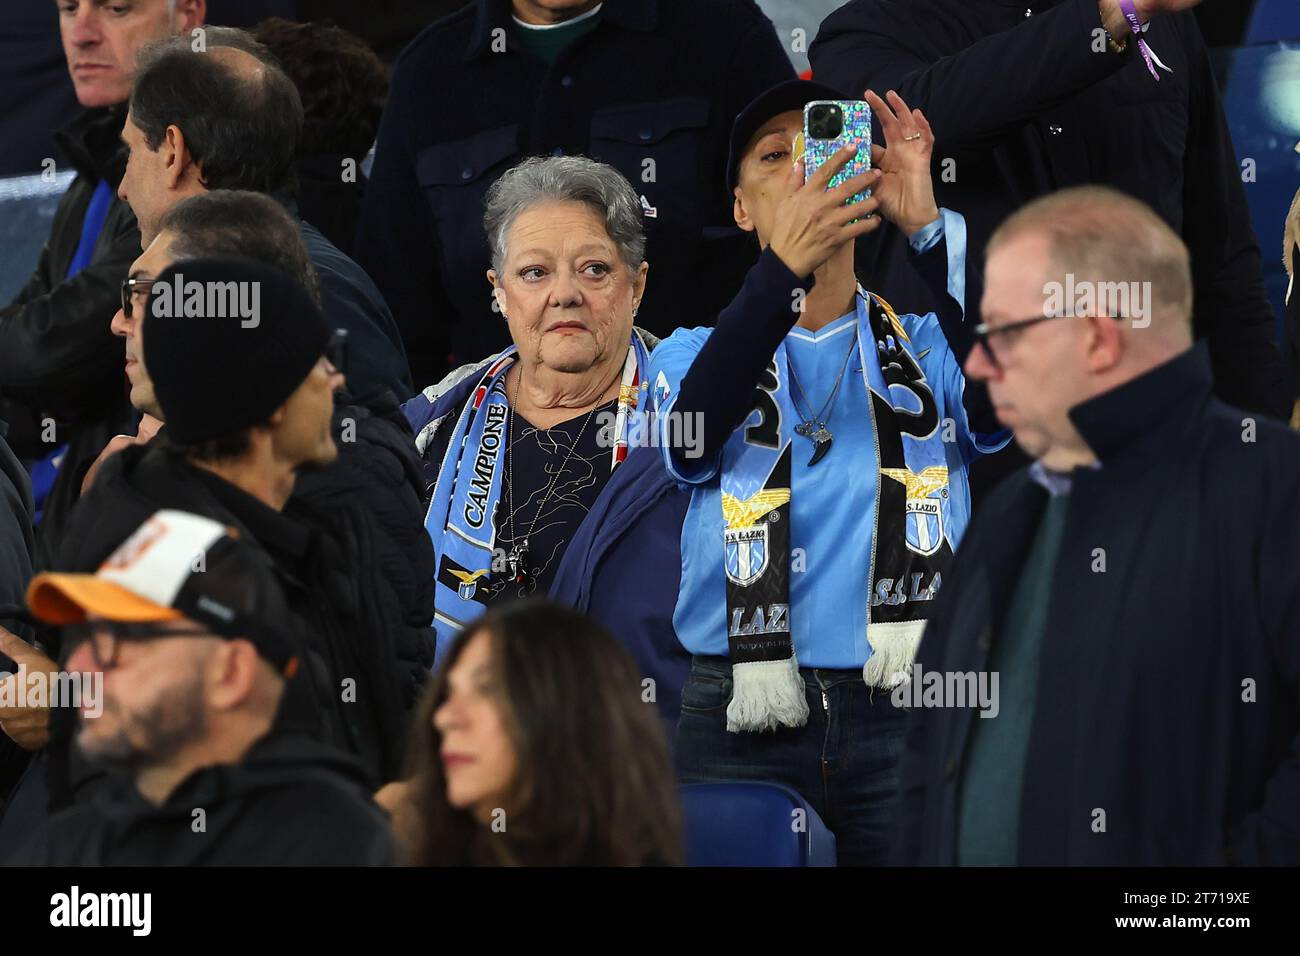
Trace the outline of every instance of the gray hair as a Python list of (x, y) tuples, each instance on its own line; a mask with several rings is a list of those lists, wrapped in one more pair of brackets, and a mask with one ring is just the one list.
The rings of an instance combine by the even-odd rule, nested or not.
[(630, 271), (636, 272), (644, 260), (646, 243), (641, 202), (630, 183), (613, 167), (582, 156), (530, 157), (504, 173), (488, 190), (483, 223), (490, 245), (493, 268), (500, 276), (506, 255), (506, 237), (518, 215), (533, 205), (545, 202), (573, 202), (585, 204), (603, 218), (609, 235)]

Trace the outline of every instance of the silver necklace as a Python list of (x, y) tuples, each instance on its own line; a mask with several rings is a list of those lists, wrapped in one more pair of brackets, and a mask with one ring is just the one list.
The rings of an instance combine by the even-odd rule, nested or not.
[(513, 423), (518, 405), (518, 399), (522, 378), (522, 368), (518, 375), (508, 426), (507, 474), (506, 479), (510, 508), (508, 521), (512, 546), (507, 558), (510, 576), (517, 583), (524, 583), (531, 573), (528, 568), (529, 540), (560, 477), (567, 469), (568, 464), (577, 448), (586, 429), (599, 405), (589, 411), (561, 466), (552, 477), (550, 482), (522, 542), (516, 538), (514, 517), (515, 511), (515, 501), (513, 493)]
[(833, 443), (833, 436), (828, 427), (829, 412), (839, 391), (850, 359), (857, 346), (856, 329), (832, 389), (821, 410), (815, 416), (805, 414), (803, 407), (804, 392), (798, 380), (792, 359), (787, 354), (787, 363), (792, 387), (791, 396), (801, 421), (794, 429), (796, 433), (814, 442), (814, 452), (807, 466), (813, 466), (828, 453)]

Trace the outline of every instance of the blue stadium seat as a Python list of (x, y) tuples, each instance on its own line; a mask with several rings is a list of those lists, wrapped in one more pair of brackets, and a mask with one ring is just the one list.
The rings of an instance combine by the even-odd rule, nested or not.
[(698, 867), (791, 867), (836, 865), (836, 845), (834, 837), (808, 802), (794, 790), (777, 784), (760, 782), (711, 782), (685, 785), (681, 789), (686, 834), (688, 865)]
[(0, 178), (0, 307), (6, 306), (25, 285), (36, 265), (60, 199), (76, 175), (69, 169), (49, 179), (40, 174)]

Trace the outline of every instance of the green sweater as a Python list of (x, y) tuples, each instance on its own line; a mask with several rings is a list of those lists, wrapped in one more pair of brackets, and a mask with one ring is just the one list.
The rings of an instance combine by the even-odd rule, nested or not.
[(512, 23), (512, 35), (517, 44), (534, 57), (548, 64), (553, 64), (560, 54), (570, 43), (594, 29), (598, 24), (600, 13), (599, 6), (586, 14), (561, 24), (550, 26), (523, 25), (516, 21)]
[(998, 675), (999, 712), (995, 718), (974, 717), (958, 798), (957, 864), (961, 866), (1012, 866), (1017, 864), (1019, 813), (1027, 748), (1032, 726), (1037, 687), (1040, 650), (1048, 616), (1052, 581), (1062, 538), (1069, 497), (1061, 495), (1050, 497), (1000, 633), (995, 637), (987, 667)]

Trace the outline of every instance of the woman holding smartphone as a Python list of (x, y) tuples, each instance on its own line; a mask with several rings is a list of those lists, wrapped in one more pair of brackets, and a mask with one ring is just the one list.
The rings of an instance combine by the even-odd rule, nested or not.
[[(683, 783), (730, 779), (775, 781), (801, 792), (835, 834), (841, 864), (882, 864), (890, 842), (905, 712), (892, 703), (890, 689), (906, 680), (928, 613), (969, 516), (968, 461), (1005, 443), (1005, 435), (985, 436), (974, 408), (979, 388), (964, 381), (959, 364), (972, 337), (966, 320), (965, 220), (936, 206), (929, 170), (934, 139), (926, 119), (896, 96), (865, 95), (885, 147), (871, 147), (873, 170), (852, 174), (864, 151), (856, 140), (836, 151), (810, 141), (845, 138), (832, 119), (864, 115), (863, 107), (814, 82), (792, 81), (770, 89), (740, 113), (732, 130), (729, 170), (737, 226), (756, 235), (763, 252), (714, 328), (678, 330), (652, 352), (649, 377), (662, 467), (690, 498), (670, 553), (657, 552), (649, 533), (626, 544), (627, 560), (601, 573), (622, 575), (623, 615), (632, 620), (658, 613), (692, 657), (677, 727), (675, 758)], [(883, 217), (910, 237), (915, 265), (945, 304), (942, 315), (898, 314), (886, 300), (891, 292), (860, 287), (855, 269), (854, 240), (880, 227)], [(623, 540), (653, 525), (622, 486), (629, 477), (615, 475), (608, 494), (629, 507), (606, 516), (601, 536)], [(700, 423), (694, 448), (673, 445), (686, 420)], [(680, 579), (654, 588), (656, 566), (680, 567)], [(799, 139), (809, 143), (808, 156), (830, 156), (814, 169), (796, 153)]]

